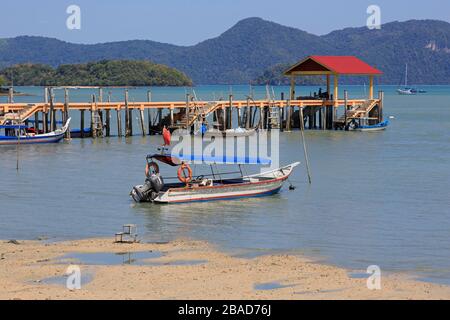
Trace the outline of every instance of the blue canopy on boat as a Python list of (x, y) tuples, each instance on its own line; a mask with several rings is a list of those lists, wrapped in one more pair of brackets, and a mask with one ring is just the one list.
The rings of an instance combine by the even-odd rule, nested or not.
[(197, 155), (179, 155), (178, 158), (183, 161), (190, 162), (201, 162), (205, 163), (226, 164), (249, 164), (270, 165), (272, 160), (258, 157), (241, 157), (233, 155), (234, 156), (220, 155), (215, 156)]
[(220, 155), (215, 156), (199, 155), (179, 155), (175, 156), (168, 154), (154, 154), (152, 155), (148, 155), (147, 158), (153, 158), (164, 163), (174, 166), (180, 165), (183, 162), (191, 162), (213, 164), (245, 164), (266, 165), (271, 165), (271, 160), (266, 158), (254, 157), (244, 157)]

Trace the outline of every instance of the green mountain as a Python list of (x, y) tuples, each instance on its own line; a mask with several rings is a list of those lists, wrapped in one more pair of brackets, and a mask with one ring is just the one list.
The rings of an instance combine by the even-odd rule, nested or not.
[(426, 83), (431, 84), (450, 83), (450, 23), (432, 20), (414, 20), (403, 22), (393, 22), (384, 24), (380, 30), (370, 30), (365, 27), (343, 29), (319, 36), (258, 18), (249, 18), (241, 21), (218, 37), (204, 41), (192, 46), (178, 46), (146, 40), (137, 40), (88, 45), (69, 43), (50, 38), (25, 36), (0, 40), (0, 66), (7, 66), (19, 63), (41, 63), (56, 67), (62, 64), (81, 63), (104, 60), (149, 60), (176, 68), (189, 76), (197, 84), (215, 84), (248, 83), (262, 76), (266, 71), (274, 69), (276, 65), (293, 63), (308, 55), (355, 55), (379, 68), (385, 73), (379, 80), (383, 83), (398, 84), (403, 76), (405, 63), (409, 64), (409, 82), (419, 84)]
[(79, 64), (61, 65), (56, 68), (42, 64), (19, 64), (0, 70), (0, 80), (2, 76), (10, 82), (13, 75), (14, 79), (14, 84), (19, 85), (64, 86), (78, 85), (125, 86), (188, 86), (192, 85), (192, 81), (183, 73), (177, 70), (164, 65), (156, 64), (146, 61), (129, 61), (125, 60), (117, 61), (112, 61), (104, 60), (99, 62), (83, 64)]

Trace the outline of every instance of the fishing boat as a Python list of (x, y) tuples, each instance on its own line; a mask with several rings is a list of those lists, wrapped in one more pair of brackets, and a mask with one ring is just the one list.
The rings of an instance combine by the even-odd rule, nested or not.
[(4, 125), (0, 126), (0, 129), (3, 129), (5, 131), (5, 135), (0, 135), (0, 145), (32, 144), (51, 143), (56, 143), (60, 141), (64, 138), (64, 135), (68, 129), (71, 119), (69, 118), (64, 126), (54, 131), (48, 133), (40, 134), (27, 131), (28, 127), (23, 124), (14, 124)]
[(386, 129), (389, 124), (389, 120), (385, 120), (377, 124), (371, 125), (358, 125), (352, 130), (359, 131), (363, 131), (361, 132), (370, 131), (381, 131)]
[(237, 128), (231, 129), (227, 129), (222, 131), (218, 129), (213, 128), (209, 129), (203, 133), (203, 136), (209, 137), (212, 136), (236, 137), (241, 137), (250, 136), (256, 133), (256, 129), (255, 128), (247, 129), (239, 127)]
[[(160, 204), (184, 203), (206, 201), (225, 200), (266, 196), (278, 193), (283, 185), (299, 162), (294, 163), (272, 170), (254, 175), (243, 175), (241, 166), (253, 164), (266, 165), (270, 164), (270, 160), (258, 158), (254, 159), (247, 157), (241, 158), (237, 157), (229, 158), (220, 156), (216, 157), (211, 157), (191, 155), (183, 156), (175, 156), (164, 154), (147, 155), (146, 180), (144, 184), (133, 187), (129, 195), (137, 202), (150, 202)], [(165, 183), (159, 172), (159, 167), (155, 160), (173, 167), (178, 167), (177, 177), (179, 181)], [(193, 177), (189, 163), (199, 163), (210, 164), (212, 174)], [(239, 172), (216, 172), (214, 168), (216, 164), (239, 165)], [(239, 175), (234, 177), (224, 178), (229, 175)], [(166, 178), (168, 180), (177, 178)]]

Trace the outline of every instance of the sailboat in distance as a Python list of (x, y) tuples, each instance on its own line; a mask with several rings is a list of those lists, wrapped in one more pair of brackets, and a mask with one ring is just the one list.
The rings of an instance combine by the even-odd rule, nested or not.
[(408, 87), (407, 79), (408, 75), (408, 65), (406, 62), (405, 67), (405, 81), (404, 86), (403, 88), (399, 88), (397, 89), (397, 93), (401, 95), (415, 95), (418, 93), (426, 93), (426, 91), (424, 90), (418, 90), (414, 88)]

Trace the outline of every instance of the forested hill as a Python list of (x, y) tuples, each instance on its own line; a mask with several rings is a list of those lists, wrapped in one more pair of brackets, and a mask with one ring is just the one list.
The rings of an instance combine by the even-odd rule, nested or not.
[(96, 63), (62, 65), (56, 68), (42, 64), (20, 64), (0, 70), (0, 77), (6, 78), (6, 82), (10, 84), (12, 76), (15, 85), (66, 86), (76, 85), (115, 86), (188, 86), (192, 85), (192, 81), (183, 73), (173, 68), (147, 61), (105, 61), (94, 62)]
[(63, 64), (84, 63), (93, 61), (125, 59), (132, 60), (148, 60), (173, 67), (185, 73), (197, 84), (215, 84), (248, 83), (260, 76), (267, 70), (276, 70), (276, 65), (293, 63), (308, 55), (355, 55), (383, 71), (384, 75), (379, 79), (380, 83), (399, 84), (407, 62), (409, 66), (409, 82), (417, 84), (439, 84), (450, 83), (450, 23), (433, 20), (412, 20), (404, 22), (392, 22), (382, 25), (381, 30), (370, 30), (365, 27), (339, 30), (320, 36), (258, 18), (248, 18), (239, 22), (218, 37), (204, 41), (192, 46), (179, 46), (146, 40), (137, 40), (88, 45), (70, 43), (50, 38), (25, 36), (0, 40), (0, 66), (8, 66), (19, 63), (41, 63), (56, 67)]

